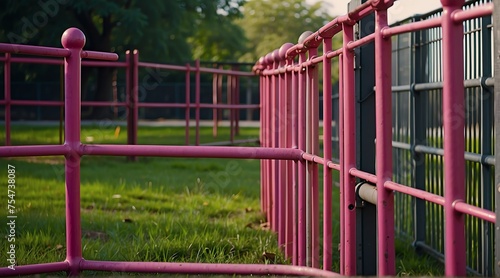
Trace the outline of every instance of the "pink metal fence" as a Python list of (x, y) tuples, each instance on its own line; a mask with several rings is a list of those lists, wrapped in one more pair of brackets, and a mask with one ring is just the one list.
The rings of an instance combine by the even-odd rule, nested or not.
[[(0, 157), (38, 156), (55, 155), (65, 156), (66, 218), (66, 236), (67, 256), (64, 262), (52, 262), (32, 265), (16, 266), (14, 270), (7, 267), (0, 268), (0, 276), (22, 275), (63, 271), (67, 271), (69, 275), (77, 275), (84, 270), (128, 272), (207, 274), (211, 273), (226, 274), (245, 274), (266, 275), (270, 274), (285, 275), (331, 276), (335, 273), (318, 269), (290, 265), (226, 264), (182, 263), (156, 262), (118, 262), (94, 261), (86, 260), (82, 257), (80, 205), (80, 160), (83, 155), (146, 156), (175, 157), (268, 159), (297, 160), (301, 159), (301, 150), (291, 149), (274, 149), (259, 147), (172, 146), (132, 145), (83, 145), (80, 140), (81, 124), (80, 120), (81, 102), (81, 85), (80, 74), (82, 58), (110, 61), (118, 59), (117, 54), (88, 51), (81, 50), (85, 43), (85, 36), (81, 31), (75, 28), (70, 28), (63, 35), (61, 41), (64, 49), (8, 44), (0, 44), (0, 52), (48, 56), (64, 58), (65, 102), (65, 128), (64, 132), (65, 142), (61, 145), (16, 146), (0, 146)], [(216, 73), (228, 73), (220, 70), (211, 70)]]
[[(260, 59), (253, 70), (260, 75), (261, 121), (260, 147), (221, 147), (114, 145), (85, 145), (80, 142), (80, 58), (110, 60), (117, 59), (115, 54), (81, 51), (85, 40), (82, 33), (76, 29), (69, 29), (63, 36), (63, 49), (0, 44), (1, 52), (65, 57), (65, 143), (61, 145), (0, 147), (0, 157), (62, 155), (66, 157), (66, 201), (67, 259), (61, 262), (16, 267), (15, 272), (7, 268), (0, 269), (0, 275), (29, 274), (45, 272), (64, 271), (74, 275), (83, 270), (186, 273), (256, 274), (287, 274), (329, 276), (336, 274), (331, 271), (333, 254), (332, 233), (340, 232), (340, 274), (345, 275), (356, 275), (356, 238), (355, 183), (359, 179), (376, 184), (378, 275), (395, 275), (394, 224), (394, 191), (401, 192), (443, 206), (445, 210), (445, 274), (449, 276), (466, 276), (464, 221), (465, 214), (495, 223), (495, 213), (465, 203), (464, 150), (463, 93), (463, 21), (471, 18), (492, 15), (493, 5), (487, 4), (465, 11), (461, 9), (463, 1), (442, 0), (443, 16), (390, 28), (387, 23), (387, 10), (393, 5), (393, 0), (371, 0), (357, 7), (346, 15), (338, 17), (315, 32), (303, 35), (298, 44), (286, 44)], [(130, 262), (110, 262), (88, 261), (82, 258), (80, 216), (80, 158), (84, 155), (246, 158), (261, 159), (261, 205), (286, 255), (295, 266), (261, 265), (195, 264)], [(391, 82), (391, 36), (432, 27), (442, 27), (443, 77), (444, 158), (445, 194), (441, 196), (391, 181), (392, 177)], [(376, 172), (370, 173), (357, 169), (355, 117), (354, 49), (370, 42), (375, 42), (376, 90)], [(339, 111), (340, 163), (332, 162), (331, 122), (333, 108)], [(358, 40), (354, 39), (354, 23), (375, 12), (375, 33)], [(339, 107), (332, 107), (331, 83), (332, 59), (338, 59), (340, 83)], [(319, 151), (319, 69), (322, 64), (323, 96), (323, 155)], [(332, 231), (332, 202), (340, 202), (340, 231)], [(332, 198), (332, 170), (338, 171), (340, 178), (340, 196), (336, 200)], [(319, 193), (319, 167), (323, 167), (323, 220), (320, 222)], [(342, 48), (332, 49), (333, 36), (342, 36)], [(181, 70), (192, 70), (188, 67)]]
[[(272, 51), (257, 62), (254, 69), (261, 77), (261, 141), (264, 147), (297, 149), (303, 152), (298, 161), (261, 160), (262, 208), (270, 221), (273, 231), (278, 232), (278, 240), (293, 263), (302, 266), (320, 267), (319, 254), (321, 237), (323, 241), (322, 268), (330, 271), (332, 263), (332, 232), (340, 232), (340, 274), (349, 276), (356, 275), (356, 237), (355, 182), (359, 179), (376, 185), (374, 193), (377, 212), (377, 266), (378, 276), (396, 275), (394, 225), (394, 192), (400, 192), (443, 206), (445, 213), (445, 274), (449, 276), (466, 276), (466, 254), (464, 218), (468, 215), (494, 223), (496, 218), (494, 212), (465, 203), (464, 115), (463, 52), (463, 21), (493, 14), (493, 4), (486, 4), (467, 10), (462, 10), (463, 1), (442, 0), (443, 16), (394, 27), (388, 27), (387, 11), (393, 4), (393, 0), (371, 0), (355, 8), (346, 15), (338, 17), (315, 32), (304, 33), (297, 44), (284, 44), (280, 49)], [(442, 27), (443, 78), (444, 160), (444, 197), (392, 181), (392, 151), (391, 36), (434, 27)], [(374, 41), (375, 49), (375, 77), (376, 161), (376, 173), (370, 173), (357, 169), (355, 94), (354, 69), (354, 49)], [(339, 107), (339, 125), (340, 165), (332, 162), (332, 126), (331, 59), (339, 59)], [(318, 67), (323, 66), (323, 157), (319, 157), (318, 116)], [(375, 32), (355, 41), (353, 27), (358, 21), (375, 12)], [(319, 233), (318, 164), (323, 166), (323, 232)], [(340, 203), (340, 231), (332, 231), (332, 201)], [(332, 200), (332, 169), (340, 172), (340, 197), (336, 200)], [(343, 43), (341, 49), (332, 49), (333, 36), (341, 36)], [(322, 45), (322, 54), (318, 53)]]
[[(187, 64), (183, 66), (144, 62), (140, 62), (138, 50), (125, 52), (126, 61), (98, 61), (88, 60), (82, 61), (82, 66), (95, 67), (111, 67), (125, 70), (125, 77), (126, 99), (122, 101), (116, 99), (112, 102), (100, 101), (82, 101), (81, 106), (106, 107), (125, 107), (127, 111), (127, 144), (137, 144), (137, 134), (140, 108), (185, 108), (185, 144), (190, 145), (189, 134), (191, 118), (190, 113), (191, 109), (195, 109), (195, 140), (194, 145), (200, 145), (200, 120), (200, 109), (213, 108), (213, 135), (217, 137), (217, 129), (221, 120), (217, 115), (224, 109), (229, 109), (230, 139), (224, 143), (230, 144), (235, 143), (242, 143), (255, 140), (246, 140), (234, 141), (238, 132), (239, 122), (238, 111), (246, 109), (259, 109), (259, 104), (240, 104), (238, 101), (240, 94), (238, 85), (240, 77), (252, 77), (253, 73), (234, 70), (229, 70), (200, 67), (200, 62), (196, 61), (194, 67)], [(140, 94), (141, 85), (139, 78), (139, 70), (154, 71), (174, 71), (185, 72), (185, 103), (147, 102), (141, 101)], [(4, 99), (0, 101), (0, 105), (5, 106), (5, 145), (11, 145), (11, 110), (13, 106), (64, 106), (64, 101), (32, 100), (22, 100), (12, 99), (11, 92), (11, 64), (16, 63), (43, 64), (48, 65), (63, 65), (63, 61), (58, 59), (35, 57), (25, 57), (13, 56), (9, 53), (5, 53), (4, 57), (0, 57), (0, 62), (4, 62)], [(213, 104), (203, 103), (200, 100), (201, 90), (201, 74), (210, 74), (214, 76), (214, 82), (221, 83), (212, 90), (213, 98)], [(226, 78), (228, 96), (225, 103), (221, 96), (223, 77)], [(191, 74), (195, 75), (194, 82), (195, 95), (194, 102), (191, 98)], [(141, 80), (148, 84), (149, 79), (145, 77)], [(21, 53), (20, 51), (16, 51), (12, 54)]]

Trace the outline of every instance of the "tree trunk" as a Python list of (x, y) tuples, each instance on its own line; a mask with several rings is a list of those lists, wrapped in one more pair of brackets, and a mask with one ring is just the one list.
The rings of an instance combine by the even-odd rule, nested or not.
[[(113, 80), (113, 73), (114, 69), (109, 67), (101, 67), (97, 69), (96, 91), (94, 96), (94, 100), (97, 101), (109, 102), (113, 101), (113, 88), (112, 84)], [(97, 119), (105, 119), (114, 117), (114, 111), (113, 107), (105, 106), (99, 106), (93, 108), (92, 118)]]

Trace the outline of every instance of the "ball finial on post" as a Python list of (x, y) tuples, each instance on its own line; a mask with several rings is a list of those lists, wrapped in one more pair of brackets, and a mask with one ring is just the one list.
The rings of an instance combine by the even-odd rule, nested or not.
[(299, 36), (298, 41), (298, 43), (301, 44), (305, 41), (306, 38), (313, 34), (313, 32), (311, 31), (305, 31)]
[(289, 49), (295, 45), (291, 43), (286, 43), (282, 45), (279, 50), (279, 55), (281, 60), (286, 60), (286, 54)]
[(85, 44), (86, 40), (85, 36), (83, 32), (77, 28), (73, 27), (71, 27), (64, 32), (61, 38), (61, 42), (63, 47), (68, 49), (73, 48), (77, 48), (82, 49)]

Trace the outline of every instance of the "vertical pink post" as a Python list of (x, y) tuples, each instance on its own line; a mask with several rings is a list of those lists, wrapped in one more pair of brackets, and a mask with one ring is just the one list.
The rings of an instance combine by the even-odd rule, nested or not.
[(80, 139), (81, 94), (80, 90), (81, 86), (81, 53), (82, 49), (85, 44), (85, 36), (79, 29), (73, 28), (69, 28), (63, 34), (61, 40), (63, 46), (70, 51), (70, 55), (64, 61), (65, 71), (65, 144), (69, 150), (65, 157), (66, 189), (66, 235), (67, 255), (66, 260), (69, 265), (68, 275), (74, 276), (79, 274), (80, 269), (79, 264), (82, 259), (80, 215), (80, 160), (79, 149), (81, 144)]
[(185, 145), (188, 147), (190, 139), (189, 141), (190, 119), (190, 67), (189, 63), (186, 64), (185, 83), (185, 106), (186, 104), (185, 111)]
[(445, 135), (444, 140), (444, 193), (445, 203), (444, 207), (445, 215), (445, 276), (466, 276), (466, 253), (464, 219), (464, 215), (454, 210), (455, 200), (465, 200), (465, 163), (463, 153), (465, 149), (464, 134), (464, 91), (463, 78), (464, 74), (463, 57), (463, 27), (462, 22), (454, 22), (453, 17), (454, 12), (461, 10), (464, 0), (440, 0), (443, 6), (442, 25), (442, 33), (443, 41), (442, 46), (443, 68), (443, 122)]
[[(265, 86), (266, 78), (263, 72), (265, 68), (264, 65), (264, 59), (262, 56), (259, 60), (259, 67), (258, 71), (259, 75), (259, 116), (260, 126), (259, 139), (260, 147), (264, 147), (265, 139), (265, 124), (264, 120), (265, 116), (265, 102), (264, 100), (265, 96), (264, 91), (265, 93)], [(266, 206), (267, 202), (266, 185), (266, 165), (265, 160), (260, 160), (260, 166), (261, 170), (260, 173), (261, 185), (260, 183), (261, 189), (261, 195), (262, 197), (261, 202), (262, 212), (265, 214), (267, 211)]]
[(375, 88), (376, 116), (376, 144), (377, 206), (378, 268), (378, 275), (383, 276), (396, 276), (395, 263), (394, 236), (394, 195), (392, 191), (385, 189), (384, 184), (392, 179), (392, 123), (391, 58), (392, 54), (391, 37), (383, 37), (382, 30), (388, 26), (387, 21), (387, 8), (381, 0), (376, 8), (375, 19), (375, 74), (376, 84)]
[[(292, 265), (298, 265), (298, 216), (297, 214), (298, 210), (298, 206), (297, 202), (298, 198), (298, 168), (299, 162), (294, 160), (292, 167), (292, 212), (293, 216), (292, 223), (293, 227), (292, 234), (293, 232), (292, 253)], [(291, 147), (298, 150), (298, 87), (299, 73), (295, 69), (290, 73), (292, 74), (291, 107)], [(293, 67), (293, 56), (290, 61), (290, 63)]]
[[(286, 99), (285, 74), (283, 70), (285, 61), (281, 56), (279, 50), (276, 50), (273, 54), (279, 73), (277, 74), (278, 82), (276, 99), (277, 115), (276, 113), (277, 123), (277, 148), (285, 148), (286, 124), (285, 126), (286, 114)], [(281, 160), (277, 160), (277, 171), (278, 179), (277, 177), (278, 185), (278, 201), (279, 205), (278, 208), (279, 212), (278, 227), (278, 243), (280, 247), (284, 248), (285, 244), (286, 222), (286, 187), (287, 183), (286, 178), (286, 174), (285, 161)]]
[[(126, 92), (127, 96), (127, 144), (132, 145), (137, 145), (138, 114), (137, 102), (138, 96), (138, 53), (136, 49), (132, 52), (128, 50), (126, 53), (126, 62), (127, 66), (126, 70), (127, 72), (126, 76), (127, 84)], [(128, 156), (126, 160), (132, 161), (136, 160), (136, 156)]]
[[(270, 94), (271, 102), (270, 100), (271, 108), (270, 120), (271, 122), (271, 147), (275, 149), (278, 145), (278, 102), (277, 104), (278, 96), (278, 74), (273, 73), (271, 77), (271, 87)], [(278, 169), (278, 160), (274, 159), (271, 162), (272, 181), (273, 201), (273, 216), (271, 224), (271, 229), (276, 232), (278, 232), (279, 210), (280, 193), (279, 188), (279, 182), (278, 178), (279, 174)], [(269, 62), (272, 66), (271, 69), (274, 70), (278, 68), (278, 63), (275, 50), (270, 54), (269, 58)]]
[[(310, 132), (308, 135), (308, 145), (310, 153), (317, 155), (319, 154), (319, 97), (318, 82), (319, 82), (317, 66), (313, 65), (308, 68), (309, 89), (308, 100), (308, 124)], [(309, 265), (315, 268), (319, 268), (319, 229), (320, 225), (319, 212), (319, 203), (318, 164), (312, 162), (308, 164), (311, 199), (310, 204), (311, 234), (311, 262)], [(309, 60), (318, 55), (318, 48), (311, 48), (309, 51)]]
[[(293, 85), (292, 80), (292, 73), (286, 70), (292, 65), (293, 61), (292, 59), (286, 57), (286, 52), (294, 45), (290, 43), (285, 43), (279, 50), (279, 55), (282, 62), (283, 70), (283, 88), (281, 96), (282, 100), (282, 107), (283, 111), (281, 115), (283, 118), (282, 122), (284, 129), (282, 132), (282, 147), (289, 148), (293, 148), (292, 144), (291, 131), (292, 127), (291, 123), (292, 117), (292, 107), (291, 109), (292, 101), (292, 93), (291, 93)], [(291, 258), (293, 253), (292, 247), (293, 237), (293, 216), (294, 212), (292, 204), (294, 204), (292, 190), (293, 192), (292, 169), (292, 161), (284, 161), (283, 166), (285, 190), (285, 219), (284, 217), (285, 227), (284, 231), (285, 235), (284, 243), (285, 251), (285, 255), (287, 258)]]
[(135, 145), (138, 143), (138, 131), (139, 109), (139, 55), (139, 51), (134, 49), (133, 54), (133, 64), (132, 71), (133, 69), (132, 82), (133, 86), (132, 87), (132, 93), (133, 107), (132, 111), (133, 115), (133, 139), (132, 144)]
[[(212, 104), (217, 105), (218, 103), (217, 93), (218, 74), (214, 73), (213, 75), (212, 82)], [(217, 136), (217, 127), (218, 117), (217, 112), (218, 114), (218, 110), (217, 108), (213, 108), (212, 110), (213, 126), (212, 128), (213, 138), (216, 138)]]
[(196, 136), (195, 141), (195, 145), (199, 147), (200, 141), (200, 133), (199, 129), (200, 121), (200, 89), (201, 91), (200, 84), (200, 78), (201, 80), (200, 71), (200, 61), (196, 60), (195, 64), (196, 68), (195, 77), (195, 116), (196, 120), (195, 135)]
[(345, 235), (344, 231), (345, 227), (344, 187), (344, 177), (345, 173), (344, 168), (345, 165), (344, 160), (344, 149), (343, 145), (345, 140), (344, 137), (344, 111), (343, 107), (344, 99), (344, 89), (343, 58), (343, 54), (339, 54), (339, 97), (338, 101), (339, 117), (338, 127), (339, 141), (339, 159), (340, 163), (339, 180), (340, 184), (339, 191), (339, 204), (340, 210), (339, 215), (340, 221), (340, 274), (344, 275), (345, 264), (345, 260), (344, 256), (345, 252)]
[[(271, 97), (272, 77), (270, 74), (266, 74), (266, 78), (264, 95), (265, 105), (265, 115), (264, 119), (265, 125), (265, 147), (272, 147), (272, 143), (271, 139), (272, 133), (271, 116), (272, 106)], [(269, 159), (265, 160), (266, 164), (266, 173), (267, 211), (267, 221), (271, 226), (273, 219), (273, 200), (272, 165), (272, 161)], [(270, 71), (272, 68), (272, 64), (270, 60), (270, 54), (267, 54), (264, 59), (266, 71)]]
[(10, 137), (11, 129), (11, 73), (11, 53), (5, 53), (4, 72), (4, 89), (5, 111), (5, 145), (10, 147), (11, 143), (11, 135)]
[[(234, 91), (235, 97), (234, 95), (235, 104), (238, 105), (240, 104), (240, 81), (239, 76), (235, 75), (234, 78)], [(240, 108), (239, 108), (235, 110), (235, 135), (240, 135), (239, 127), (240, 115)], [(240, 69), (237, 66), (232, 68), (232, 69), (236, 71)]]
[[(227, 75), (227, 88), (226, 86), (227, 92), (227, 102), (228, 106), (233, 104), (233, 99), (234, 95), (233, 91), (233, 87), (232, 82), (233, 84), (233, 79), (231, 75)], [(234, 110), (230, 108), (229, 111), (229, 120), (230, 142), (233, 142), (234, 138)]]
[(332, 50), (332, 38), (326, 37), (323, 41), (323, 156), (325, 160), (325, 164), (323, 166), (323, 269), (327, 270), (331, 270), (332, 266), (332, 183), (332, 173), (330, 167), (328, 167), (328, 161), (332, 161), (332, 131), (331, 127), (332, 117), (332, 95), (331, 72), (331, 59), (327, 58), (327, 53)]
[[(132, 127), (133, 123), (132, 116), (132, 96), (131, 98), (132, 92), (131, 94), (132, 88), (132, 53), (129, 49), (125, 52), (126, 64), (126, 100), (127, 125), (127, 144), (131, 144), (132, 140)], [(63, 97), (60, 98), (63, 99)]]
[[(300, 160), (298, 167), (298, 245), (298, 265), (305, 266), (307, 257), (307, 229), (306, 220), (307, 216), (306, 211), (307, 202), (306, 193), (306, 160)], [(299, 64), (301, 67), (298, 77), (298, 149), (305, 151), (306, 149), (306, 73), (303, 64), (306, 59), (306, 53), (302, 52), (299, 55)]]
[(343, 129), (344, 133), (343, 138), (344, 157), (343, 158), (344, 165), (343, 169), (343, 193), (344, 201), (343, 205), (344, 227), (341, 229), (344, 234), (344, 254), (340, 254), (344, 257), (344, 271), (343, 275), (352, 276), (356, 275), (356, 222), (355, 199), (355, 179), (349, 172), (349, 170), (356, 167), (355, 144), (356, 140), (355, 133), (356, 122), (355, 117), (354, 62), (354, 55), (353, 51), (347, 48), (348, 44), (354, 40), (353, 25), (344, 22), (343, 27), (343, 93), (343, 110), (344, 122)]

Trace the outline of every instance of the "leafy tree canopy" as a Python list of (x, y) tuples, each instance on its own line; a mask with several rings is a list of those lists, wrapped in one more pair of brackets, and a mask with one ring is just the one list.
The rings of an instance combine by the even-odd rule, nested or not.
[(232, 22), (241, 15), (240, 7), (246, 0), (150, 0), (146, 1), (134, 0), (43, 0), (36, 1), (27, 0), (0, 0), (0, 21), (2, 25), (0, 40), (15, 43), (37, 44), (58, 46), (62, 32), (72, 26), (80, 27), (87, 37), (86, 49), (105, 51), (113, 51), (121, 54), (127, 49), (140, 49), (143, 59), (167, 62), (178, 62), (199, 58), (213, 60), (234, 60), (244, 47), (244, 35), (242, 30)]
[(243, 18), (236, 22), (245, 30), (248, 41), (248, 47), (249, 51), (239, 59), (246, 62), (255, 62), (262, 56), (279, 47), (287, 42), (296, 43), (301, 33), (307, 30), (315, 31), (330, 20), (333, 19), (323, 7), (321, 1), (311, 5), (302, 0), (251, 0), (246, 3), (243, 8)]

